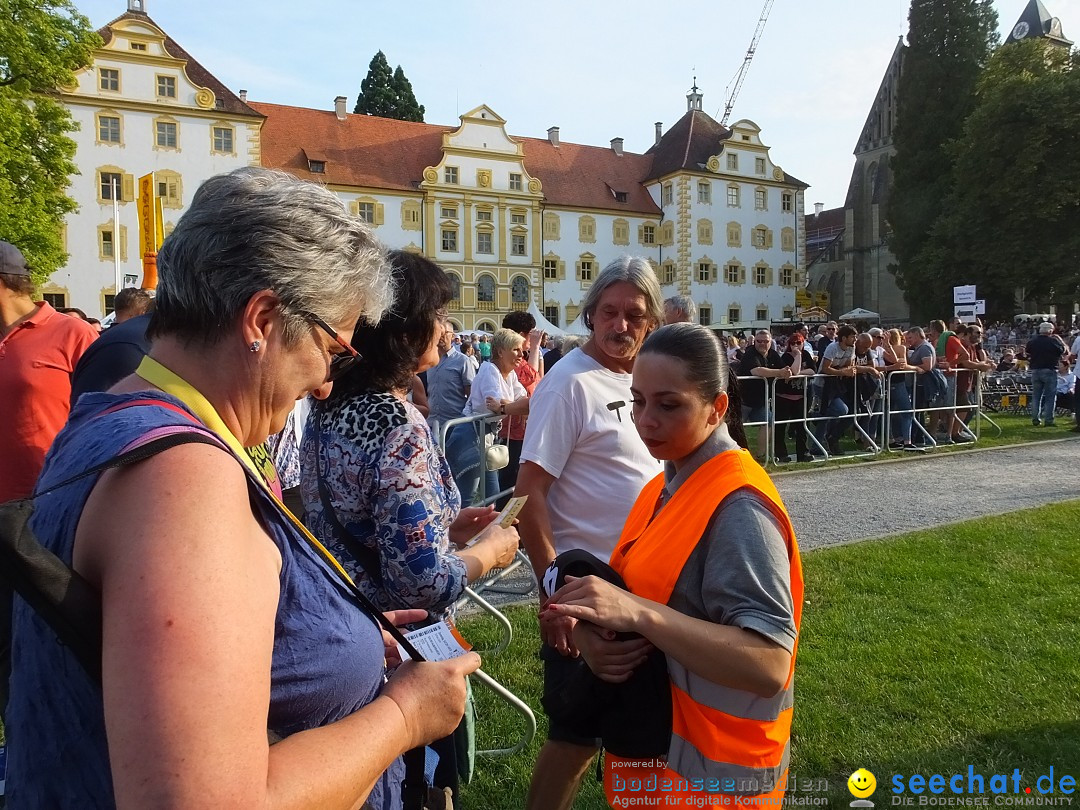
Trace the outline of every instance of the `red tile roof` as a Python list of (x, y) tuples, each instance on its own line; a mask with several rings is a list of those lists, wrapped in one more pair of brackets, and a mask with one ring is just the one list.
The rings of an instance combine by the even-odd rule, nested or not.
[[(525, 165), (529, 174), (541, 180), (546, 201), (550, 204), (586, 208), (624, 209), (630, 212), (659, 216), (660, 210), (642, 183), (649, 175), (653, 160), (651, 156), (625, 152), (620, 157), (609, 147), (598, 147), (563, 142), (556, 148), (547, 139), (515, 138), (523, 144)], [(626, 192), (626, 203), (617, 202), (614, 192)]]
[[(170, 37), (165, 34), (165, 49), (172, 57), (187, 61), (185, 68), (187, 76), (192, 82), (201, 87), (206, 87), (213, 91), (220, 105), (216, 108), (232, 114), (259, 117), (255, 111), (222, 83)], [(123, 20), (131, 19), (147, 23), (164, 32), (162, 28), (158, 25), (145, 13), (128, 11), (97, 31), (106, 44), (112, 39), (112, 26)]]
[[(262, 165), (332, 184), (403, 190), (417, 190), (425, 167), (437, 165), (442, 157), (442, 136), (457, 128), (403, 121), (349, 113), (341, 122), (335, 112), (252, 102), (251, 107), (267, 117), (262, 129)], [(581, 208), (602, 208), (654, 215), (660, 212), (641, 182), (649, 173), (652, 157), (625, 152), (620, 157), (612, 149), (563, 142), (556, 148), (546, 139), (514, 138), (523, 145), (525, 171), (541, 180), (546, 203)], [(326, 157), (325, 174), (313, 175), (308, 171), (306, 155), (316, 152)], [(615, 191), (627, 193), (626, 203), (616, 201)]]
[[(267, 167), (281, 169), (306, 179), (316, 179), (330, 184), (416, 191), (422, 179), (423, 169), (438, 164), (441, 157), (442, 136), (451, 128), (347, 113), (346, 120), (339, 121), (335, 112), (264, 103), (251, 102), (251, 106), (266, 117), (261, 132), (262, 164)], [(326, 159), (325, 174), (314, 175), (309, 172), (306, 154), (318, 153)]]
[(695, 171), (703, 170), (709, 158), (720, 153), (723, 141), (731, 136), (731, 131), (700, 110), (688, 110), (647, 152), (655, 157), (650, 177), (657, 178), (685, 169)]

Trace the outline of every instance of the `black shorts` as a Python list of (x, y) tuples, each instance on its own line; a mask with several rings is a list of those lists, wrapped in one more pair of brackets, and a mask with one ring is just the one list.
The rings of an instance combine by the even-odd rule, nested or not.
[[(562, 655), (552, 647), (543, 644), (540, 651), (540, 657), (543, 664), (543, 684), (544, 694), (560, 689), (577, 669), (576, 659)], [(586, 747), (599, 748), (601, 741), (598, 734), (588, 737), (569, 729), (550, 719), (547, 739)]]

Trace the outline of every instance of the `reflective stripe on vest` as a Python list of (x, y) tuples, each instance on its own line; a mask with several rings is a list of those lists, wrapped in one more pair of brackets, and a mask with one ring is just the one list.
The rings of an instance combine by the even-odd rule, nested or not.
[[(629, 515), (611, 562), (633, 593), (666, 605), (688, 558), (705, 533), (720, 503), (735, 490), (748, 489), (758, 495), (777, 520), (788, 549), (793, 616), (797, 632), (800, 626), (803, 597), (802, 569), (794, 530), (771, 479), (744, 449), (719, 453), (694, 472), (654, 516), (655, 507), (664, 485), (662, 474), (645, 486)], [(673, 737), (668, 762), (669, 770), (685, 778), (719, 779), (728, 784), (761, 786), (752, 794), (771, 793), (787, 769), (793, 699), (793, 676), (797, 646), (797, 638), (784, 688), (774, 697), (762, 698), (750, 692), (712, 683), (669, 659), (673, 706)], [(747, 793), (736, 787), (723, 792)]]

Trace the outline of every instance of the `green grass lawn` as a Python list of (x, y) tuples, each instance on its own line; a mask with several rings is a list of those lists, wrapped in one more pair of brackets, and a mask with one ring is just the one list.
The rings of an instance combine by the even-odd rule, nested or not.
[[(861, 766), (873, 771), (880, 786), (872, 798), (880, 809), (888, 805), (892, 775), (967, 773), (968, 764), (987, 776), (1019, 768), (1028, 787), (1053, 764), (1055, 773), (1080, 776), (1080, 669), (1075, 648), (1080, 629), (1080, 500), (1012, 514), (804, 555), (807, 589), (797, 670), (792, 773), (800, 779), (828, 779), (831, 806), (846, 806), (853, 798), (846, 792), (846, 776)], [(532, 766), (545, 723), (537, 710), (540, 732), (528, 750), (506, 759), (480, 758), (474, 781), (464, 790), (460, 805), (471, 810), (522, 808)], [(486, 658), (484, 668), (538, 710), (540, 685), (535, 609), (524, 607), (509, 610), (516, 636), (509, 650)], [(486, 747), (510, 745), (523, 724), (484, 693), (479, 695), (479, 745)], [(466, 635), (480, 647), (496, 637), (489, 619), (473, 618), (461, 622)], [(590, 776), (576, 808), (606, 808), (600, 787)]]

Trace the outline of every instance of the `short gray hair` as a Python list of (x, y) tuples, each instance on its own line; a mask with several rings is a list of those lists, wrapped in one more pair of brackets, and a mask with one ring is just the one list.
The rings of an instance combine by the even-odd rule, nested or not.
[(209, 345), (222, 341), (253, 294), (269, 288), (280, 298), (287, 345), (294, 344), (309, 327), (312, 314), (334, 325), (357, 317), (376, 324), (391, 302), (393, 292), (384, 249), (360, 219), (349, 214), (341, 200), (324, 187), (275, 170), (247, 167), (209, 178), (196, 191), (190, 207), (164, 243), (158, 257), (159, 279), (155, 312), (148, 332), (151, 336), (170, 335)]
[(687, 295), (676, 295), (668, 298), (664, 302), (664, 307), (679, 313), (686, 322), (694, 323), (698, 323), (698, 315), (697, 306), (693, 299)]
[(593, 329), (592, 317), (603, 293), (608, 287), (620, 282), (628, 282), (638, 289), (646, 298), (646, 317), (652, 321), (653, 328), (659, 325), (663, 322), (663, 307), (660, 287), (650, 261), (642, 257), (622, 256), (608, 264), (600, 273), (588, 291), (582, 303), (583, 321), (591, 333)]

